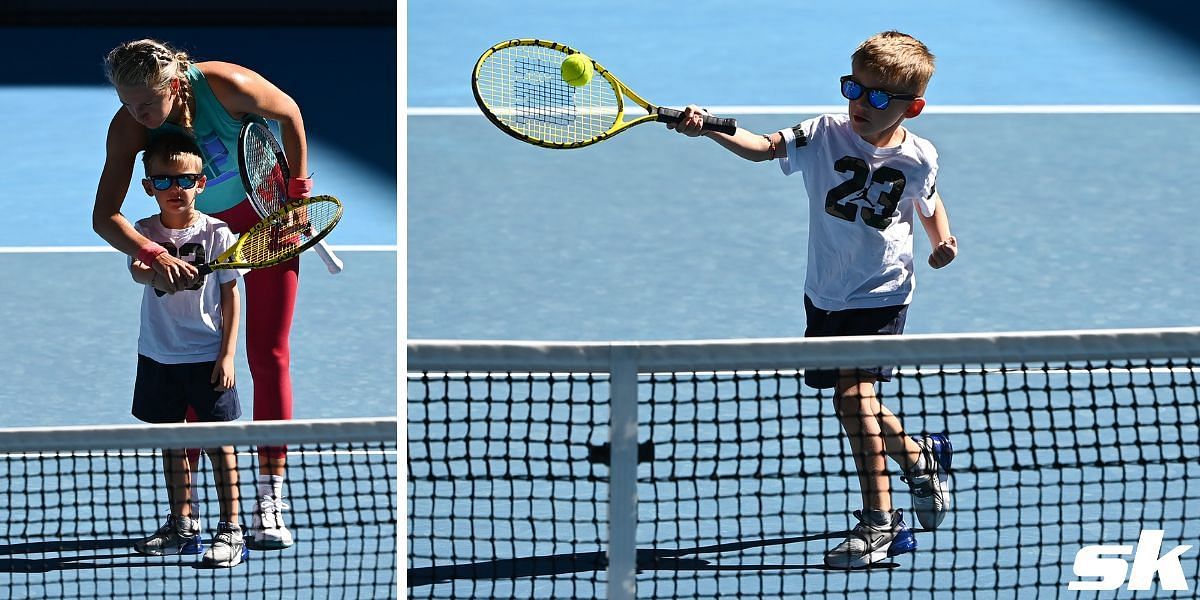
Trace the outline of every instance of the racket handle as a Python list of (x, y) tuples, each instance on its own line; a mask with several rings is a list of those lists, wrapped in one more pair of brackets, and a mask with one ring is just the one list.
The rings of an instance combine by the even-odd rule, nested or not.
[[(737, 128), (737, 124), (736, 119), (730, 118), (722, 118), (710, 115), (703, 115), (703, 124), (702, 129), (724, 133), (730, 135), (735, 135)], [(656, 120), (660, 122), (678, 123), (681, 119), (682, 115), (682, 111), (674, 109), (659, 107), (655, 107)]]
[(331, 274), (339, 274), (343, 269), (343, 263), (333, 252), (327, 245), (324, 240), (320, 240), (315, 248), (318, 254), (324, 262), (327, 268)]

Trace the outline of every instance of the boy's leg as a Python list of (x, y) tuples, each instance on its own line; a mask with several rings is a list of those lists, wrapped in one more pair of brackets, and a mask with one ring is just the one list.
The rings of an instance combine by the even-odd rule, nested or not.
[(192, 518), (191, 488), (191, 467), (186, 451), (181, 449), (163, 449), (162, 454), (165, 481), (166, 481), (170, 514), (174, 516)]
[(915, 439), (906, 435), (899, 418), (880, 402), (875, 394), (872, 374), (841, 371), (835, 397), (839, 419), (850, 440), (862, 492), (865, 510), (876, 509), (886, 512), (892, 508), (890, 484), (883, 456), (891, 457), (902, 469), (901, 480), (908, 485), (913, 497), (913, 508), (921, 527), (934, 530), (941, 524), (950, 507), (950, 488), (948, 478), (952, 448), (946, 434), (934, 434)]
[(884, 409), (876, 397), (873, 374), (853, 370), (839, 371), (834, 398), (838, 418), (848, 438), (859, 479), (864, 509), (853, 513), (858, 523), (843, 542), (831, 549), (825, 556), (825, 565), (837, 568), (859, 567), (915, 550), (916, 540), (903, 521), (901, 511), (892, 509), (890, 480), (886, 472), (886, 458), (888, 451), (888, 438), (898, 434), (891, 430), (900, 426), (893, 414), (887, 423), (881, 416)]
[(886, 444), (879, 417), (881, 406), (876, 397), (873, 379), (865, 379), (856, 371), (840, 371), (834, 399), (838, 418), (848, 438), (859, 479), (864, 510), (892, 511), (890, 484), (886, 471)]
[(191, 493), (191, 472), (186, 451), (181, 449), (163, 449), (162, 453), (164, 478), (166, 482), (170, 512), (165, 524), (149, 537), (135, 542), (134, 549), (140, 553), (152, 555), (199, 554), (203, 549), (198, 521), (192, 518)]
[(202, 558), (202, 563), (207, 566), (224, 568), (236, 566), (248, 557), (248, 553), (239, 519), (238, 503), (240, 498), (234, 448), (230, 445), (214, 449), (207, 449), (210, 461), (214, 466), (214, 474), (220, 506), (221, 518), (210, 546)]
[(237, 470), (235, 452), (233, 446), (225, 446), (206, 450), (213, 467), (215, 480), (220, 507), (220, 520), (231, 523), (239, 523), (239, 504), (240, 500), (239, 483), (239, 476)]
[(878, 418), (885, 454), (896, 462), (905, 473), (911, 470), (920, 460), (922, 451), (921, 446), (912, 438), (905, 434), (902, 423), (899, 418), (880, 402), (876, 401), (875, 413)]

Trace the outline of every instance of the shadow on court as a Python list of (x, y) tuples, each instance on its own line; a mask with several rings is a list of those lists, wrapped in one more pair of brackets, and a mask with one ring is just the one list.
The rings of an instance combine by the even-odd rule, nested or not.
[[(161, 560), (146, 561), (147, 558), (157, 559), (160, 557), (149, 557), (133, 552), (132, 547), (137, 538), (123, 539), (87, 540), (65, 540), (5, 545), (0, 545), (0, 556), (57, 553), (87, 553), (80, 556), (61, 556), (54, 558), (28, 559), (20, 558), (0, 558), (0, 572), (15, 573), (41, 573), (64, 570), (104, 569), (118, 567), (135, 567), (139, 566), (152, 567), (165, 565)], [(166, 557), (172, 561), (180, 564), (191, 563), (186, 559), (177, 561), (177, 557)], [(134, 561), (107, 562), (115, 559), (134, 558), (139, 559)], [(92, 561), (107, 561), (99, 563)]]
[[(293, 97), (301, 107), (308, 135), (334, 144), (341, 151), (382, 174), (394, 176), (397, 172), (397, 28), (380, 26), (347, 27), (101, 27), (36, 27), (0, 27), (0, 48), (21, 59), (0, 61), (0, 85), (45, 86), (109, 86), (102, 69), (105, 54), (120, 42), (147, 37), (157, 38), (185, 51), (196, 61), (210, 60), (237, 63), (258, 72)], [(120, 107), (114, 93), (113, 113)], [(107, 122), (94, 124), (98, 128), (107, 128)]]
[[(497, 580), (603, 571), (607, 569), (608, 561), (604, 552), (589, 552), (487, 561), (474, 563), (407, 569), (407, 580), (410, 588), (449, 582), (453, 580)], [(845, 538), (847, 531), (814, 535), (730, 543), (679, 549), (638, 549), (637, 554), (637, 569), (639, 573), (650, 571), (746, 571), (813, 570), (842, 571), (846, 570), (828, 567), (822, 563), (798, 564), (768, 564), (717, 562), (688, 556), (703, 554), (717, 554), (823, 540), (839, 540)], [(900, 564), (892, 562), (880, 562), (857, 570), (897, 568)]]
[(1200, 54), (1200, 37), (1197, 33), (1200, 29), (1200, 11), (1195, 11), (1192, 5), (1171, 0), (1103, 0), (1102, 4), (1106, 4), (1129, 16), (1140, 20), (1173, 37), (1176, 41), (1186, 45), (1193, 53)]

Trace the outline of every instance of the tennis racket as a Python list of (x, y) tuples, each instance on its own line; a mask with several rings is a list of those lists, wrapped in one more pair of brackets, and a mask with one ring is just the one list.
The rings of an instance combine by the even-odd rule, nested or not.
[[(484, 52), (475, 65), (472, 77), (472, 88), (477, 103), (489, 120), (503, 131), (520, 140), (543, 147), (562, 149), (583, 147), (609, 138), (633, 126), (652, 121), (678, 123), (683, 111), (656, 106), (648, 102), (593, 60), (594, 74), (590, 82), (578, 87), (571, 86), (562, 79), (561, 66), (565, 59), (578, 51), (562, 44), (545, 40), (513, 39), (496, 45)], [(736, 120), (705, 115), (703, 128), (732, 135), (737, 129)], [(647, 113), (625, 121), (625, 97)]]
[(322, 240), (338, 223), (342, 214), (342, 203), (332, 196), (315, 196), (310, 198), (293, 200), (274, 213), (269, 215), (240, 236), (235, 244), (209, 263), (199, 266), (200, 274), (206, 274), (218, 269), (253, 269), (267, 267), (289, 260), (311, 247), (318, 246)]
[[(290, 174), (283, 150), (267, 126), (259, 121), (246, 121), (241, 128), (238, 141), (238, 161), (244, 188), (256, 213), (264, 219), (281, 209), (287, 201), (287, 184)], [(342, 272), (343, 263), (323, 241), (318, 242), (316, 249), (330, 273), (335, 274)]]

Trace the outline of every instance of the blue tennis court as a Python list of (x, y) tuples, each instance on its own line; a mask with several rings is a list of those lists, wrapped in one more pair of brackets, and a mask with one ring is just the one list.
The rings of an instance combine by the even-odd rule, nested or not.
[[(568, 15), (539, 3), (487, 6), (465, 13), (452, 5), (413, 5), (408, 14), (407, 336), (412, 339), (603, 341), (797, 337), (805, 330), (802, 299), (808, 226), (806, 200), (799, 178), (783, 178), (774, 164), (748, 164), (705, 140), (690, 140), (649, 124), (584, 150), (552, 151), (518, 143), (477, 115), (467, 77), (480, 53), (505, 38), (534, 37), (564, 42), (587, 53), (651, 102), (668, 106), (697, 103), (758, 133), (777, 131), (821, 112), (846, 110), (836, 85), (856, 44), (875, 32), (895, 28), (921, 38), (938, 57), (925, 114), (905, 125), (937, 145), (941, 168), (938, 183), (962, 251), (953, 265), (936, 273), (920, 262), (906, 334), (1195, 326), (1200, 313), (1187, 298), (1200, 282), (1190, 263), (1200, 247), (1190, 231), (1189, 175), (1200, 125), (1198, 47), (1172, 25), (1189, 21), (1156, 3), (1019, 1), (982, 3), (930, 2), (901, 7), (883, 2), (796, 5), (764, 2), (656, 4), (614, 14), (600, 2), (575, 3)], [(744, 541), (721, 561), (704, 552), (675, 556), (675, 572), (649, 572), (638, 545), (639, 594), (650, 577), (661, 596), (780, 595), (794, 591), (908, 590), (929, 583), (904, 577), (929, 571), (957, 540), (939, 533), (911, 560), (871, 584), (811, 568), (843, 522), (818, 523), (826, 511), (857, 496), (854, 482), (810, 477), (791, 482), (780, 503), (747, 507), (698, 501), (701, 513), (687, 539), (656, 548), (707, 548), (716, 539)], [(1130, 470), (1092, 464), (1086, 455), (1039, 480), (1037, 500), (998, 494), (963, 500), (986, 511), (959, 514), (955, 531), (981, 530), (963, 544), (1003, 548), (1003, 554), (954, 555), (954, 569), (997, 596), (1016, 581), (1058, 581), (1038, 593), (1065, 596), (1074, 550), (1086, 540), (1132, 544), (1138, 532), (1105, 530), (1100, 522), (1070, 511), (1102, 497), (1104, 515), (1135, 513), (1144, 505), (1111, 500), (1125, 493), (1165, 499), (1149, 511), (1183, 544), (1196, 542), (1196, 530), (1162, 482), (1188, 474), (1149, 456)], [(539, 491), (488, 488), (495, 480), (454, 484), (453, 470), (513, 436), (535, 435), (505, 422), (492, 429), (479, 449), (450, 445), (449, 473), (418, 475), (415, 513), (445, 517), (468, 514), (466, 494), (480, 494), (479, 515), (458, 519), (458, 548), (409, 548), (420, 556), (478, 552), (465, 571), (422, 570), (428, 563), (409, 562), (413, 597), (480, 594), (591, 595), (570, 573), (603, 570), (601, 556), (566, 558), (564, 546), (520, 546), (488, 559), (489, 539), (507, 539), (509, 496), (542, 503), (520, 516), (517, 539), (529, 540), (524, 524), (553, 529), (552, 540), (607, 538), (583, 500), (604, 491), (551, 485)], [(961, 431), (963, 443), (981, 454), (996, 446), (1055, 448), (1076, 420), (1091, 418), (1068, 390), (1040, 400), (1006, 398), (977, 421), (979, 390), (940, 405), (924, 426)], [(409, 375), (409, 435), (464, 434), (464, 422), (430, 433), (427, 422), (468, 418), (439, 404), (414, 406), (413, 398), (469, 398), (532, 427), (549, 417), (528, 417), (551, 392), (520, 393), (515, 396), (446, 390)], [(1138, 413), (1138, 399), (1119, 398), (1100, 426), (1139, 422), (1146, 447), (1175, 444), (1192, 457), (1195, 444), (1148, 433), (1159, 423), (1172, 432), (1175, 419)], [(1019, 485), (1029, 474), (1013, 465), (1040, 458), (1032, 454), (977, 461), (963, 484), (989, 489)], [(606, 429), (551, 434), (549, 469), (591, 468), (560, 446), (565, 435), (587, 447), (608, 438)], [(1028, 510), (1065, 506), (1057, 527), (1039, 528)], [(575, 531), (537, 522), (537, 515), (573, 513)], [(779, 408), (826, 420), (828, 404), (792, 406)], [(724, 446), (701, 439), (689, 452), (716, 457)], [(723, 523), (711, 518), (714, 506), (746, 515)], [(1186, 424), (1195, 392), (1183, 391), (1179, 409)], [(704, 481), (696, 495), (720, 498), (715, 482)], [(902, 408), (919, 421), (925, 409), (915, 398)], [(830, 424), (815, 420), (786, 425), (830, 431)], [(746, 547), (762, 538), (778, 541), (761, 550)], [(915, 246), (922, 258), (928, 241), (918, 232)], [(1064, 537), (1074, 540), (1070, 553), (1055, 546)], [(788, 565), (762, 576), (761, 564)], [(662, 534), (638, 529), (639, 541)], [(1057, 486), (1079, 495), (1054, 497)]]

